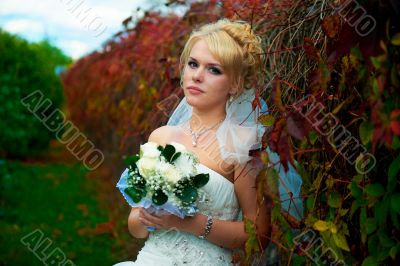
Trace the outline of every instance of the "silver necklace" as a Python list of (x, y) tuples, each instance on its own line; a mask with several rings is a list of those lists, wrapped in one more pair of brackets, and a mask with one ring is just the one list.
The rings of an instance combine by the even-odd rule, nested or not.
[(201, 135), (209, 130), (213, 129), (215, 127), (223, 121), (224, 121), (225, 117), (218, 122), (218, 123), (211, 127), (197, 133), (192, 130), (189, 120), (189, 130), (191, 134), (192, 138), (192, 143), (193, 147), (196, 147), (197, 145), (197, 141), (198, 139)]

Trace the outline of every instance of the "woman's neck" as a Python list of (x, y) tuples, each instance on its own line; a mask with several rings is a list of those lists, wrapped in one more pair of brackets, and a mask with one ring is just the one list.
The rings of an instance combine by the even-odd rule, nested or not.
[(212, 127), (218, 124), (225, 119), (226, 115), (226, 114), (225, 110), (220, 111), (216, 112), (215, 110), (206, 111), (193, 109), (192, 117), (189, 121), (192, 130), (196, 131), (201, 131)]

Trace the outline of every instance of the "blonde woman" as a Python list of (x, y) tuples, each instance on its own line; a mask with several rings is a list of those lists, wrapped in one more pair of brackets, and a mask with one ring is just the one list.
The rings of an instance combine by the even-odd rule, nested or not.
[[(265, 129), (257, 121), (259, 108), (253, 111), (251, 105), (254, 98), (254, 84), (261, 81), (263, 62), (263, 52), (260, 39), (246, 22), (223, 19), (216, 22), (204, 25), (192, 32), (181, 55), (180, 65), (181, 75), (181, 85), (185, 95), (166, 125), (155, 130), (149, 135), (149, 140), (162, 145), (172, 142), (180, 143), (197, 155), (200, 160), (200, 171), (210, 173), (210, 179), (204, 188), (207, 196), (198, 202), (199, 212), (194, 216), (182, 219), (173, 215), (153, 215), (140, 208), (132, 208), (128, 221), (129, 232), (136, 238), (148, 238), (135, 261), (118, 263), (117, 266), (130, 265), (232, 265), (232, 250), (243, 247), (248, 238), (242, 217), (247, 218), (253, 222), (262, 244), (267, 245), (270, 229), (270, 214), (265, 205), (257, 206), (255, 180), (258, 171), (250, 163), (249, 149), (260, 149), (261, 137)], [(148, 225), (157, 229), (152, 232), (147, 231)]]

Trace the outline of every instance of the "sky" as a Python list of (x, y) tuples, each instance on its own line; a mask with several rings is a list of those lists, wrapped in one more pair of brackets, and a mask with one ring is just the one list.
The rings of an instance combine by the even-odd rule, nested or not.
[(137, 18), (143, 16), (144, 10), (155, 9), (166, 11), (163, 7), (164, 0), (119, 0), (115, 1), (95, 0), (0, 0), (0, 28), (11, 33), (16, 34), (30, 41), (35, 42), (47, 39), (54, 45), (60, 48), (66, 54), (75, 59), (79, 58), (97, 49), (101, 48), (101, 45), (114, 34), (122, 29), (122, 21), (126, 18), (132, 15)]

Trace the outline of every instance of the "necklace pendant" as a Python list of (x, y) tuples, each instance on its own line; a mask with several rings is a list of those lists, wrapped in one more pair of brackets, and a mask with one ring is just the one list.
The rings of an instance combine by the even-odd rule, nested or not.
[(192, 135), (192, 146), (195, 147), (197, 146), (197, 141), (198, 135), (195, 135), (197, 134), (193, 132)]

